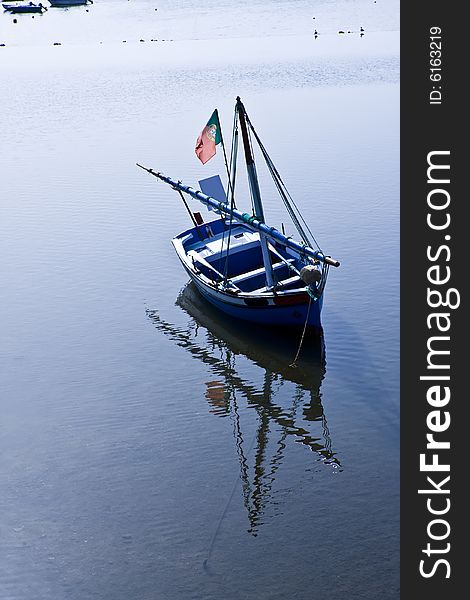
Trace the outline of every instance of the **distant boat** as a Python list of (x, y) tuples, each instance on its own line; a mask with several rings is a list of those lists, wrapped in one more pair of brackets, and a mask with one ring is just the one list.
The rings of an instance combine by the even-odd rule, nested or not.
[(47, 11), (47, 8), (40, 3), (35, 5), (33, 2), (26, 3), (22, 2), (18, 2), (12, 3), (7, 2), (2, 4), (3, 7), (6, 11), (17, 14), (22, 13), (42, 13), (42, 11)]
[[(225, 199), (208, 195), (145, 167), (139, 166), (169, 185), (180, 194), (193, 221), (194, 227), (176, 236), (172, 242), (180, 261), (201, 294), (216, 307), (233, 317), (259, 324), (290, 327), (297, 326), (321, 331), (320, 315), (329, 266), (339, 266), (339, 262), (322, 252), (288, 192), (252, 125), (241, 100), (237, 97), (232, 143), (231, 164), (226, 166), (231, 178)], [(282, 199), (301, 239), (299, 242), (265, 223), (263, 209), (252, 149), (251, 134), (255, 138)], [(239, 129), (241, 130), (252, 202), (252, 213), (239, 211), (235, 206), (234, 193)], [(199, 213), (192, 214), (182, 193), (190, 196), (218, 213), (222, 217), (205, 224)], [(206, 127), (208, 138), (214, 140), (220, 124), (216, 110)], [(202, 180), (201, 185), (209, 180)]]
[(52, 7), (63, 7), (74, 6), (85, 5), (89, 3), (93, 3), (93, 0), (49, 0), (50, 3)]

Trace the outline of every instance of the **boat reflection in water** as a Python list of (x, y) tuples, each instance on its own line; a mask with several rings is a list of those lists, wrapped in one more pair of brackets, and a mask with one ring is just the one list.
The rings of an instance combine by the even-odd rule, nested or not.
[[(295, 367), (291, 364), (298, 348), (299, 333), (291, 338), (281, 338), (270, 330), (231, 319), (204, 301), (192, 282), (183, 289), (176, 302), (191, 318), (186, 327), (176, 326), (164, 320), (157, 311), (146, 311), (156, 328), (206, 366), (213, 373), (213, 379), (206, 382), (206, 398), (214, 415), (231, 417), (233, 424), (233, 433), (240, 466), (240, 474), (244, 503), (247, 510), (250, 524), (249, 532), (256, 535), (267, 504), (272, 503), (273, 484), (284, 459), (289, 439), (302, 444), (313, 453), (314, 460), (329, 468), (341, 470), (341, 464), (333, 449), (326, 418), (321, 401), (320, 389), (325, 373), (325, 351), (323, 337), (314, 336), (305, 339)], [(252, 440), (253, 422), (248, 424), (249, 435), (242, 433), (249, 415), (254, 414), (249, 409), (254, 409), (257, 420), (255, 436)], [(288, 384), (293, 384), (293, 391), (289, 395)]]

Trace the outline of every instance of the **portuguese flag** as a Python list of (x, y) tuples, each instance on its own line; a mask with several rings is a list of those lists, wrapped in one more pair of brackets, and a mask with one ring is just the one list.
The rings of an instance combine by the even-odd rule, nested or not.
[(221, 141), (221, 132), (217, 109), (215, 109), (212, 115), (199, 136), (196, 143), (195, 152), (200, 161), (204, 164), (216, 154), (216, 147)]

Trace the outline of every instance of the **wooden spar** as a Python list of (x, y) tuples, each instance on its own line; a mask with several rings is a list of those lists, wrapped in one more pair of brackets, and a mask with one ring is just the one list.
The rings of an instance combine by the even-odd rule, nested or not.
[(232, 160), (230, 178), (231, 183), (229, 187), (231, 194), (230, 201), (230, 205), (235, 205), (235, 193), (236, 171), (237, 166), (238, 144), (238, 129), (235, 124), (233, 135), (232, 146), (232, 151), (231, 162)]
[(152, 170), (137, 163), (139, 167), (171, 186), (174, 190), (179, 190), (189, 195), (195, 199), (227, 216), (232, 215), (235, 220), (245, 225), (252, 230), (261, 232), (268, 238), (278, 242), (291, 249), (297, 252), (335, 267), (340, 267), (340, 262), (310, 247), (300, 243), (284, 235), (274, 227), (270, 227), (253, 217), (247, 213), (243, 213), (237, 209), (232, 209), (225, 203), (206, 195), (201, 192), (174, 180), (158, 172)]
[[(237, 97), (236, 104), (236, 112), (237, 112), (242, 134), (249, 184), (255, 215), (260, 222), (265, 223), (264, 214), (254, 158), (251, 151), (251, 147), (245, 117), (245, 108), (239, 97)], [(266, 275), (266, 287), (271, 288), (274, 284), (272, 269), (272, 265), (265, 235), (260, 232), (260, 242)]]

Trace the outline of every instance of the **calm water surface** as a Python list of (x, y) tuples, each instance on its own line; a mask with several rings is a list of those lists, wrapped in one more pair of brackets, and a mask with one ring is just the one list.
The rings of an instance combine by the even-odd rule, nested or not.
[[(274, 599), (398, 599), (398, 376), (398, 252), (398, 11), (396, 3), (364, 2), (206, 2), (97, 1), (88, 10), (51, 10), (34, 20), (0, 15), (0, 74), (2, 86), (1, 145), (0, 207), (1, 407), (0, 442), (0, 598), (19, 600)], [(194, 156), (194, 140), (216, 106), (228, 137), (236, 94), (242, 96), (253, 123), (324, 250), (343, 263), (331, 273), (323, 311), (324, 340), (307, 342), (297, 368), (290, 367), (299, 340), (232, 323), (204, 304), (187, 280), (168, 240), (190, 224), (177, 195), (134, 166), (139, 161), (190, 184), (223, 170), (221, 153), (203, 168)], [(262, 165), (258, 166), (268, 221), (278, 225), (284, 217)], [(316, 41), (311, 34), (315, 27), (323, 32)], [(151, 36), (172, 40), (151, 44)], [(239, 205), (247, 187), (241, 183)], [(357, 33), (337, 35), (339, 28)]]

